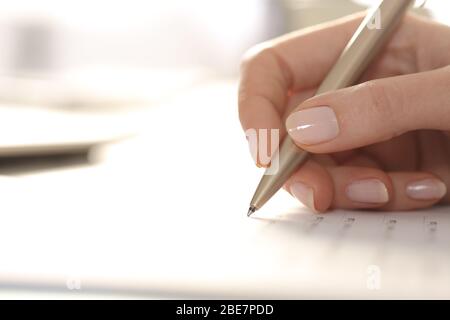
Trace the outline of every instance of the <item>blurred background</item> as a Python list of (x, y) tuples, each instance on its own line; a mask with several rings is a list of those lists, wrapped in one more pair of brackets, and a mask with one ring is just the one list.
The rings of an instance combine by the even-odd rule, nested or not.
[[(355, 12), (376, 1), (328, 0), (248, 0), (244, 1), (170, 0), (166, 1), (146, 0), (115, 0), (111, 1), (93, 0), (66, 1), (48, 0), (0, 1), (0, 103), (49, 106), (73, 110), (83, 108), (93, 109), (127, 107), (155, 102), (178, 90), (212, 77), (237, 77), (239, 61), (243, 52), (254, 44), (287, 32)], [(437, 19), (446, 22), (450, 12), (446, 1), (429, 0), (426, 6)]]

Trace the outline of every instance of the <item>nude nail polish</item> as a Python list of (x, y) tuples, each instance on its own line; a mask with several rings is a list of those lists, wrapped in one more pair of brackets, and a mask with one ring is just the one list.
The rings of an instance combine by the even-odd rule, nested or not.
[(312, 188), (307, 186), (306, 184), (300, 182), (296, 182), (291, 185), (290, 190), (297, 200), (298, 200), (310, 209), (314, 211), (315, 212), (317, 212), (314, 201), (314, 192)]
[(292, 139), (298, 143), (306, 145), (314, 145), (332, 140), (338, 136), (339, 130), (338, 122), (334, 112), (330, 107), (324, 106), (301, 110), (293, 113), (286, 119), (286, 127), (288, 132)]
[(389, 198), (388, 190), (383, 182), (377, 179), (367, 179), (365, 180), (359, 180), (355, 181), (348, 185), (345, 191), (348, 198), (353, 201), (358, 202), (372, 204), (380, 204), (388, 202)]
[(406, 193), (411, 199), (420, 200), (434, 200), (441, 199), (447, 193), (447, 189), (445, 184), (441, 181), (437, 179), (429, 178), (430, 179), (425, 179), (409, 183), (406, 187)]

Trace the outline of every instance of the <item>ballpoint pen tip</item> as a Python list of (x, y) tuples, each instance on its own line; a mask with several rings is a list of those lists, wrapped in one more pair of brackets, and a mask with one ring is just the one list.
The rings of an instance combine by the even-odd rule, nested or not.
[(250, 217), (256, 210), (256, 208), (252, 206), (251, 206), (248, 211), (247, 216)]

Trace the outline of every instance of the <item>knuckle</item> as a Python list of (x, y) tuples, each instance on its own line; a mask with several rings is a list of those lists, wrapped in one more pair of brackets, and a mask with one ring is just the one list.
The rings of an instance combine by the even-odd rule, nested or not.
[(258, 81), (258, 79), (255, 80), (255, 74), (258, 74), (258, 69), (264, 69), (267, 62), (273, 60), (273, 53), (271, 47), (266, 43), (261, 43), (250, 48), (244, 54), (241, 60), (240, 69), (240, 82), (238, 90), (238, 107), (240, 112), (242, 112), (246, 105), (249, 104), (249, 100), (261, 95), (256, 91), (260, 90), (258, 85), (255, 85), (255, 81)]
[(271, 52), (270, 48), (267, 43), (261, 43), (252, 47), (246, 51), (243, 55), (241, 59), (240, 68), (241, 72), (245, 71), (252, 67), (257, 66), (263, 61), (267, 59), (267, 56), (271, 54)]

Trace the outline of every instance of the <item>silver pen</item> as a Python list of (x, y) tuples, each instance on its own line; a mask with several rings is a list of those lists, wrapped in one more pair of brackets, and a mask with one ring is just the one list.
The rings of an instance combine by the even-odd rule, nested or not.
[[(414, 3), (414, 0), (383, 0), (379, 5), (370, 10), (343, 51), (341, 55), (317, 90), (316, 95), (326, 92), (347, 87), (354, 84), (361, 76), (375, 56), (376, 56), (405, 14), (410, 6)], [(278, 171), (274, 174), (266, 172), (260, 182), (251, 201), (249, 210), (247, 215), (249, 216), (262, 207), (284, 184), (288, 179), (308, 158), (308, 153), (296, 146), (289, 136), (287, 136), (279, 149), (278, 156)], [(376, 18), (380, 23), (380, 27), (373, 25)]]

